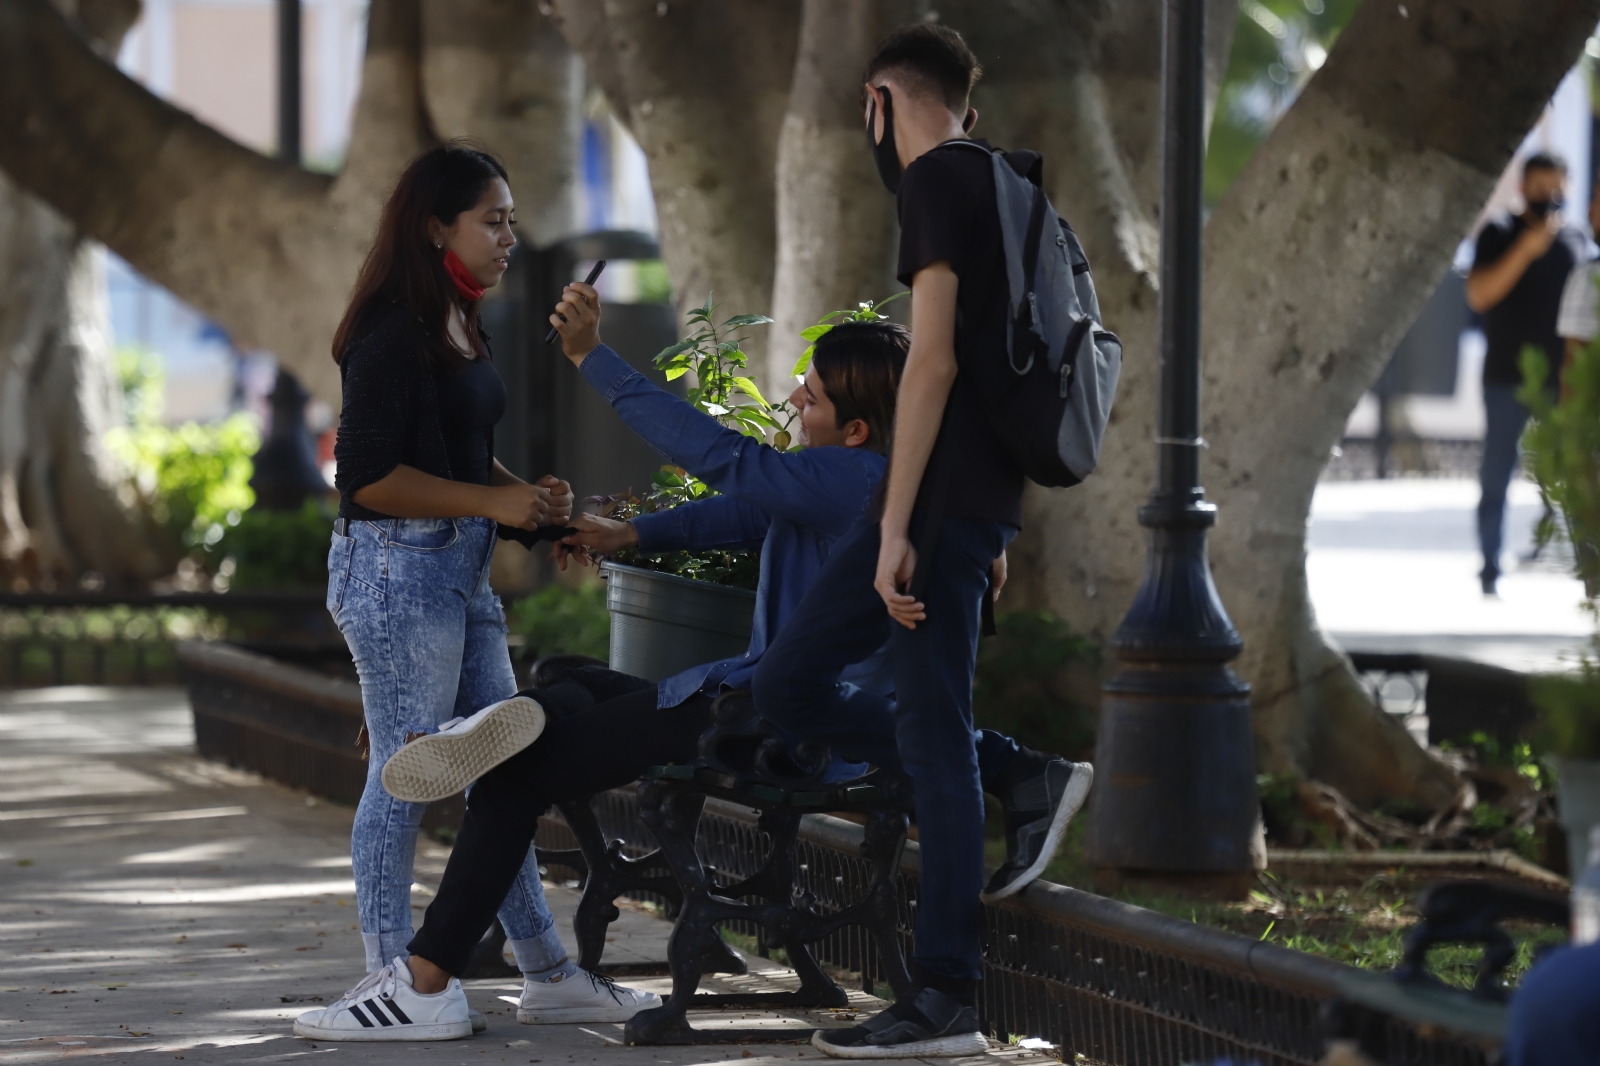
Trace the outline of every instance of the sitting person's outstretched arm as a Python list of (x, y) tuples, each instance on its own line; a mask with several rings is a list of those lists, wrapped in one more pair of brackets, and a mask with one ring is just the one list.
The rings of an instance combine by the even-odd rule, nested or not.
[(599, 299), (592, 287), (574, 283), (566, 288), (558, 313), (550, 318), (561, 332), (564, 353), (634, 431), (665, 456), (722, 493), (751, 504), (770, 515), (831, 532), (844, 532), (866, 508), (882, 470), (882, 458), (861, 449), (832, 447), (783, 452), (725, 426), (650, 382), (598, 340)]
[(755, 506), (730, 496), (720, 495), (660, 511), (639, 515), (626, 522), (588, 514), (576, 514), (568, 523), (577, 531), (563, 539), (563, 544), (609, 555), (630, 548), (649, 554), (685, 549), (693, 551), (718, 548), (754, 550), (760, 548), (770, 523), (769, 516)]

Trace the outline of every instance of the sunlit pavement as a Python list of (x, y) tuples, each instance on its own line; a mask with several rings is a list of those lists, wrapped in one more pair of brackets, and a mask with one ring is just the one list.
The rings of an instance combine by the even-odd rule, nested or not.
[[(525, 1063), (578, 1064), (601, 1061), (682, 1066), (736, 1059), (758, 1062), (822, 1057), (803, 1044), (637, 1048), (619, 1046), (620, 1025), (522, 1026), (515, 1021), (516, 981), (468, 981), (469, 1001), (489, 1016), (489, 1031), (467, 1040), (442, 1043), (362, 1044), (303, 1041), (290, 1032), (295, 1014), (335, 998), (361, 976), (362, 950), (356, 922), (348, 845), (352, 812), (195, 757), (187, 699), (180, 690), (57, 688), (0, 693), (0, 1063), (42, 1063), (84, 1058), (111, 1063), (268, 1063), (330, 1055), (333, 1062)], [(669, 924), (637, 910), (627, 910), (611, 930), (607, 961), (664, 960)], [(796, 1011), (694, 1014), (695, 1025), (803, 1029), (832, 1019)], [(425, 840), (419, 847), (414, 907), (422, 911), (447, 857), (447, 849)], [(719, 990), (792, 988), (792, 972), (752, 958), (753, 977), (707, 982)], [(570, 943), (570, 916), (578, 895), (568, 887), (546, 886), (560, 927)], [(987, 1057), (1042, 1061), (1047, 1054), (1011, 1048)], [(666, 993), (667, 980), (644, 978), (627, 982)], [(853, 1003), (874, 1010), (879, 1002), (852, 991)]]
[(1480, 591), (1475, 519), (1478, 491), (1476, 481), (1449, 479), (1394, 479), (1379, 481), (1323, 482), (1313, 501), (1307, 569), (1310, 593), (1320, 624), (1347, 650), (1431, 652), (1464, 657), (1520, 670), (1554, 670), (1570, 664), (1594, 631), (1594, 620), (1582, 610), (1583, 590), (1556, 550), (1531, 565), (1517, 562), (1533, 545), (1532, 529), (1543, 511), (1535, 486), (1521, 479), (1511, 486), (1499, 598), (1485, 598)]

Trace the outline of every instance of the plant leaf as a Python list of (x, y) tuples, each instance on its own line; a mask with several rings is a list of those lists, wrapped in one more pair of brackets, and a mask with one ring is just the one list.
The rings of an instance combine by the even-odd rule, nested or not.
[(655, 358), (658, 365), (662, 361), (679, 355), (695, 346), (695, 338), (689, 338), (663, 349)]
[(800, 332), (800, 338), (809, 342), (814, 342), (833, 328), (833, 324), (824, 322), (808, 327)]
[(739, 328), (770, 323), (774, 320), (764, 315), (754, 314), (745, 314), (731, 317), (722, 324), (724, 329), (731, 328)]
[(738, 376), (733, 379), (733, 383), (748, 396), (764, 407), (771, 406), (752, 379), (746, 376)]
[(806, 348), (792, 370), (792, 374), (797, 378), (803, 379), (813, 357), (815, 345), (813, 344)]

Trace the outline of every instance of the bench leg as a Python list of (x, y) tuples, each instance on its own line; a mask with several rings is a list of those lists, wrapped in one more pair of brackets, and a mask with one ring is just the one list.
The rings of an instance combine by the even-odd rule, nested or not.
[(802, 930), (806, 916), (816, 916), (815, 898), (808, 893), (797, 897), (795, 888), (797, 839), (800, 820), (798, 812), (773, 810), (763, 813), (759, 822), (772, 841), (772, 850), (762, 870), (745, 884), (758, 892), (768, 903), (767, 913), (773, 920), (763, 921), (771, 942), (783, 948), (801, 983), (793, 1001), (796, 1005), (811, 1007), (842, 1007), (848, 1005), (848, 996), (818, 965), (810, 951)]
[(694, 1042), (695, 1035), (685, 1016), (700, 982), (704, 956), (720, 939), (710, 918), (712, 885), (693, 847), (705, 797), (684, 793), (661, 782), (650, 782), (639, 789), (641, 819), (658, 841), (661, 852), (676, 877), (682, 893), (682, 902), (669, 940), (668, 957), (673, 980), (672, 993), (662, 1006), (639, 1012), (626, 1023), (624, 1037), (625, 1044), (681, 1044)]
[(874, 811), (869, 815), (862, 845), (863, 857), (873, 864), (873, 877), (868, 897), (869, 931), (876, 943), (883, 974), (897, 998), (909, 994), (911, 983), (897, 923), (898, 874), (909, 824), (907, 814), (891, 811)]

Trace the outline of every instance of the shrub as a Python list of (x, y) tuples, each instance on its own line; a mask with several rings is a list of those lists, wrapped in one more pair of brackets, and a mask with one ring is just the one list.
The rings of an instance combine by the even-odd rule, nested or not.
[(236, 517), (215, 546), (213, 554), (223, 560), (220, 570), (229, 576), (230, 587), (238, 589), (313, 587), (325, 586), (327, 579), (326, 564), (334, 515), (325, 503), (314, 499), (306, 501), (301, 510), (293, 512), (251, 508)]
[(508, 630), (523, 637), (525, 645), (518, 658), (532, 659), (551, 654), (580, 654), (603, 660), (609, 660), (609, 616), (606, 609), (604, 587), (592, 582), (574, 587), (558, 584), (548, 585), (535, 594), (515, 601), (507, 609)]
[(1093, 691), (1098, 687), (1099, 648), (1090, 640), (1076, 633), (1047, 610), (1015, 610), (996, 615), (997, 634), (980, 642), (973, 691), (975, 724), (1007, 734), (1030, 747), (1079, 760), (1092, 755), (1096, 728)]
[(153, 353), (125, 350), (117, 355), (128, 425), (111, 430), (105, 443), (132, 474), (135, 487), (153, 519), (187, 549), (209, 550), (255, 501), (248, 483), (254, 470), (251, 458), (261, 445), (254, 419), (241, 411), (216, 424), (187, 423), (171, 427), (160, 422), (162, 373), (159, 356)]

